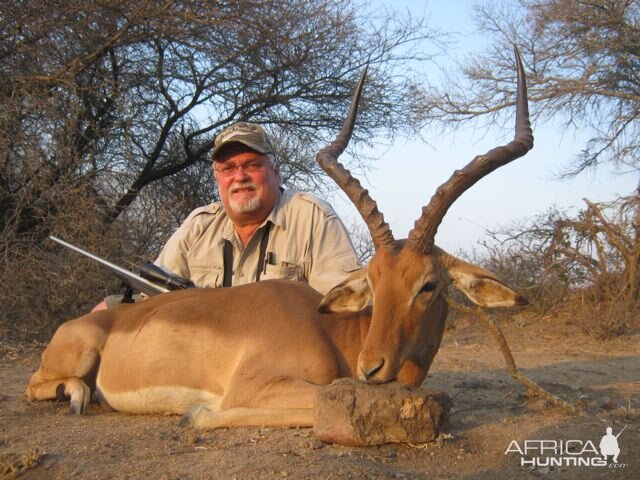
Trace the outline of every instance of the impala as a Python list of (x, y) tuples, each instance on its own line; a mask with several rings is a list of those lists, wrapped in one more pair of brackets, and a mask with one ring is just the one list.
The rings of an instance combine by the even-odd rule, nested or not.
[(358, 181), (336, 160), (350, 140), (365, 74), (360, 81), (341, 131), (333, 143), (318, 152), (317, 161), (352, 200), (369, 228), (376, 250), (366, 270), (356, 273), (323, 297), (305, 283), (273, 280), (225, 289), (189, 289), (158, 295), (138, 304), (93, 313), (62, 324), (43, 353), (40, 367), (31, 379), (26, 392), (29, 399), (42, 400), (69, 396), (72, 413), (84, 414), (94, 388), (101, 403), (116, 410), (134, 413), (182, 413), (184, 423), (206, 428), (248, 425), (283, 426), (312, 426), (315, 389), (340, 377), (356, 377), (369, 384), (397, 381), (410, 386), (421, 385), (439, 347), (447, 315), (446, 292), (452, 282), (476, 304), (487, 307), (523, 305), (527, 301), (486, 270), (453, 257), (433, 244), (436, 231), (449, 207), (467, 189), (485, 175), (519, 157), (534, 146), (529, 120), (524, 70), (516, 50), (518, 84), (516, 106), (516, 132), (513, 141), (477, 157), (438, 188), (405, 240), (396, 241), (374, 202)]

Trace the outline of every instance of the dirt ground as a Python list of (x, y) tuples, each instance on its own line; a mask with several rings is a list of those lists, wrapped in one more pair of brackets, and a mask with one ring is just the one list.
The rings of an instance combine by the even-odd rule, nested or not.
[[(424, 445), (399, 444), (360, 448), (327, 445), (314, 439), (311, 429), (244, 428), (202, 432), (179, 427), (177, 416), (138, 416), (104, 411), (94, 404), (85, 417), (70, 416), (67, 404), (51, 402), (29, 403), (22, 395), (30, 375), (36, 368), (41, 347), (0, 345), (0, 478), (67, 479), (137, 479), (356, 478), (508, 479), (543, 477), (551, 479), (640, 478), (640, 335), (637, 331), (604, 342), (584, 335), (577, 327), (550, 319), (535, 322), (517, 318), (501, 323), (520, 370), (565, 400), (582, 402), (584, 415), (572, 416), (538, 398), (528, 398), (526, 388), (509, 377), (496, 343), (481, 323), (462, 319), (446, 332), (443, 344), (425, 384), (449, 392), (454, 402), (449, 422), (438, 442)], [(605, 466), (550, 466), (523, 464), (514, 444), (524, 449), (526, 440), (573, 441), (572, 448), (581, 450), (591, 441), (596, 448), (609, 425), (615, 435), (627, 424), (626, 430), (619, 436), (619, 463)], [(551, 457), (568, 457), (552, 450), (540, 456), (542, 464)], [(523, 459), (532, 462), (536, 454), (530, 451)], [(580, 458), (595, 457), (587, 450)]]

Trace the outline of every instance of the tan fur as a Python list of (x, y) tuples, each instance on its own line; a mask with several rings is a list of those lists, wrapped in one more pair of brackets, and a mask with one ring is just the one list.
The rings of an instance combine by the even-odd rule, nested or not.
[[(412, 386), (421, 384), (440, 345), (448, 306), (442, 297), (452, 277), (462, 279), (463, 289), (474, 289), (469, 277), (480, 275), (485, 285), (474, 297), (497, 296), (501, 303), (515, 304), (520, 297), (497, 280), (498, 292), (491, 289), (492, 274), (435, 250), (430, 256), (404, 249), (378, 252), (371, 261), (366, 275), (359, 273), (323, 297), (305, 283), (273, 280), (226, 289), (190, 289), (160, 295), (135, 305), (123, 305), (115, 309), (93, 313), (62, 325), (44, 352), (39, 370), (33, 375), (26, 392), (30, 400), (52, 399), (62, 392), (71, 398), (73, 412), (83, 413), (89, 400), (89, 386), (96, 387), (100, 400), (115, 409), (135, 413), (187, 413), (184, 422), (207, 428), (242, 425), (310, 425), (315, 388), (340, 377), (357, 377), (370, 382), (398, 381)], [(425, 281), (438, 282), (434, 291), (418, 293)], [(319, 304), (328, 312), (335, 303), (343, 313), (318, 313)], [(372, 297), (373, 309), (363, 307)]]

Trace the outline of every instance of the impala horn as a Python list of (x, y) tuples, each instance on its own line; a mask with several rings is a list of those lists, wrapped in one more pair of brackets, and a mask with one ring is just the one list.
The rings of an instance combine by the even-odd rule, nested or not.
[(414, 227), (409, 234), (406, 247), (426, 253), (430, 252), (434, 244), (434, 239), (438, 228), (450, 206), (468, 189), (482, 178), (497, 169), (526, 154), (533, 146), (533, 136), (529, 118), (526, 82), (524, 70), (518, 49), (514, 47), (517, 72), (516, 123), (514, 140), (506, 145), (495, 148), (483, 155), (477, 156), (461, 170), (456, 170), (450, 178), (438, 188), (427, 206), (423, 207), (421, 217), (415, 222)]
[(371, 198), (368, 191), (361, 184), (336, 158), (344, 151), (352, 135), (361, 94), (368, 68), (363, 71), (353, 96), (347, 116), (340, 132), (333, 142), (316, 153), (316, 160), (323, 169), (345, 193), (355, 206), (365, 222), (370, 232), (376, 249), (384, 248), (391, 249), (394, 245), (394, 239), (389, 226), (384, 220), (382, 213), (378, 210), (376, 202)]

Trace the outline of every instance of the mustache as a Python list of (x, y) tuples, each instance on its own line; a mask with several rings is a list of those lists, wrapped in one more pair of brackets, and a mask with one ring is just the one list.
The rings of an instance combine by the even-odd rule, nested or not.
[(229, 189), (229, 193), (232, 194), (239, 190), (245, 189), (256, 190), (257, 190), (257, 186), (252, 182), (245, 182), (241, 183), (235, 183), (231, 185)]

